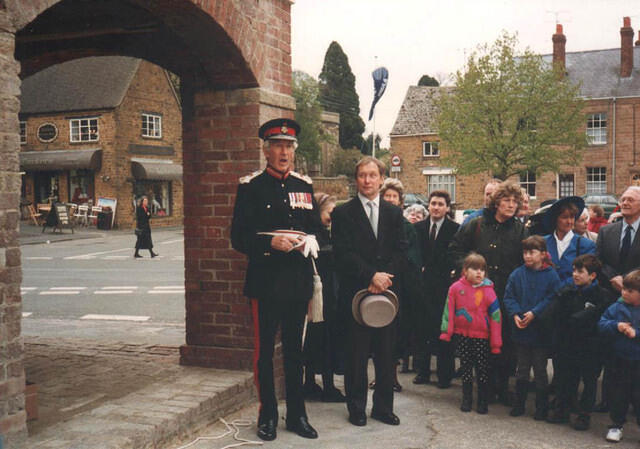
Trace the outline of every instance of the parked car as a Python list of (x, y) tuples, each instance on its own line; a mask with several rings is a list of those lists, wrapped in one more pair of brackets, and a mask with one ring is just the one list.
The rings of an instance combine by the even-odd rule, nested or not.
[(605, 218), (608, 218), (616, 207), (618, 206), (618, 200), (616, 196), (611, 194), (606, 194), (587, 194), (582, 197), (584, 199), (586, 206), (596, 205), (600, 205), (603, 209), (605, 214)]
[(405, 193), (404, 196), (404, 205), (403, 203), (404, 208), (408, 208), (407, 207), (417, 203), (422, 205), (426, 208), (429, 202), (428, 197), (422, 194), (418, 193)]

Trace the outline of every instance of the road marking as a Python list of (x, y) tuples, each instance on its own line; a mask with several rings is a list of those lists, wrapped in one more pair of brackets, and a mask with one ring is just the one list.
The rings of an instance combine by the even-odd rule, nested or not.
[(150, 294), (183, 294), (186, 292), (183, 290), (151, 290), (146, 293)]
[(183, 242), (185, 240), (183, 239), (175, 239), (177, 240), (172, 240), (161, 242), (159, 243), (162, 244), (170, 244), (179, 242)]
[(88, 314), (81, 317), (79, 319), (90, 320), (106, 320), (129, 321), (138, 321), (136, 322), (148, 321), (150, 318), (150, 316), (141, 316), (119, 315), (114, 315), (92, 314)]
[(48, 290), (84, 290), (88, 287), (52, 287)]
[(39, 295), (75, 295), (79, 294), (79, 290), (68, 290), (64, 291), (58, 290), (60, 291), (45, 291), (39, 292)]
[(165, 290), (172, 289), (170, 290), (180, 289), (184, 289), (184, 285), (178, 285), (176, 286), (157, 286), (153, 287), (153, 289), (158, 290)]
[(21, 287), (21, 290), (24, 291), (32, 291), (37, 289), (37, 287)]
[(95, 294), (104, 294), (102, 295), (111, 294), (128, 294), (133, 293), (133, 290), (98, 290), (93, 293)]
[(126, 256), (115, 255), (111, 256), (106, 256), (102, 258), (105, 260), (122, 260), (130, 258), (130, 256)]
[(25, 260), (52, 260), (53, 258), (54, 257), (36, 256), (32, 256), (30, 257), (25, 257)]
[(126, 290), (133, 289), (138, 289), (138, 286), (107, 286), (100, 288), (103, 290), (121, 290), (128, 289)]
[(22, 315), (23, 319), (24, 318), (28, 317), (32, 315), (32, 312), (23, 312)]
[(81, 255), (64, 257), (65, 260), (84, 259), (102, 255), (125, 251), (131, 251), (131, 248), (121, 248), (123, 249), (118, 249), (114, 250), (98, 252)]

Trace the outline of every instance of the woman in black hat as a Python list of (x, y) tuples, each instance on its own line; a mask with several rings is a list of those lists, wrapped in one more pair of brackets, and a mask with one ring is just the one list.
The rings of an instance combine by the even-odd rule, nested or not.
[(152, 258), (157, 256), (158, 254), (153, 252), (153, 247), (150, 224), (151, 212), (148, 206), (148, 200), (146, 196), (142, 196), (136, 209), (136, 234), (137, 238), (134, 257), (137, 258), (143, 257), (139, 253), (139, 249), (148, 249)]
[(573, 261), (576, 257), (583, 254), (595, 254), (596, 246), (594, 242), (573, 232), (575, 221), (580, 217), (585, 205), (582, 197), (572, 196), (563, 198), (555, 202), (548, 210), (543, 219), (544, 228), (550, 233), (545, 237), (548, 252), (563, 284), (572, 284)]

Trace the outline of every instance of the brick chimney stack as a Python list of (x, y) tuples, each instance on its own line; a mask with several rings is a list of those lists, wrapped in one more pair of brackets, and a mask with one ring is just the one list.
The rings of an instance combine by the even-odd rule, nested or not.
[(621, 40), (621, 61), (620, 76), (623, 78), (630, 77), (633, 69), (633, 42), (634, 32), (631, 26), (631, 22), (629, 17), (623, 17), (623, 26), (620, 30)]
[(550, 38), (553, 42), (553, 65), (561, 68), (563, 74), (565, 71), (565, 44), (567, 43), (567, 39), (563, 33), (562, 35), (562, 25), (558, 23), (556, 25), (556, 33)]

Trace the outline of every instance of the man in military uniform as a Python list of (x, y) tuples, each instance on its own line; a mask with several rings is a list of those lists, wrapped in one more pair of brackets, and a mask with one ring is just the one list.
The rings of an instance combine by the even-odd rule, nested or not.
[(244, 289), (244, 295), (251, 299), (255, 338), (254, 371), (260, 402), (257, 436), (266, 441), (275, 440), (278, 414), (273, 375), (273, 359), (275, 335), (279, 324), (282, 329), (281, 335), (283, 348), (287, 412), (286, 428), (305, 438), (317, 438), (317, 433), (307, 420), (302, 389), (302, 366), (301, 343), (304, 320), (313, 289), (313, 272), (310, 258), (305, 258), (312, 243), (304, 236), (319, 233), (322, 226), (317, 206), (314, 201), (311, 179), (292, 171), (300, 126), (294, 121), (286, 119), (274, 119), (260, 126), (259, 135), (264, 141), (263, 151), (267, 162), (266, 169), (241, 178), (237, 194), (231, 232), (232, 248), (247, 255), (249, 260)]

